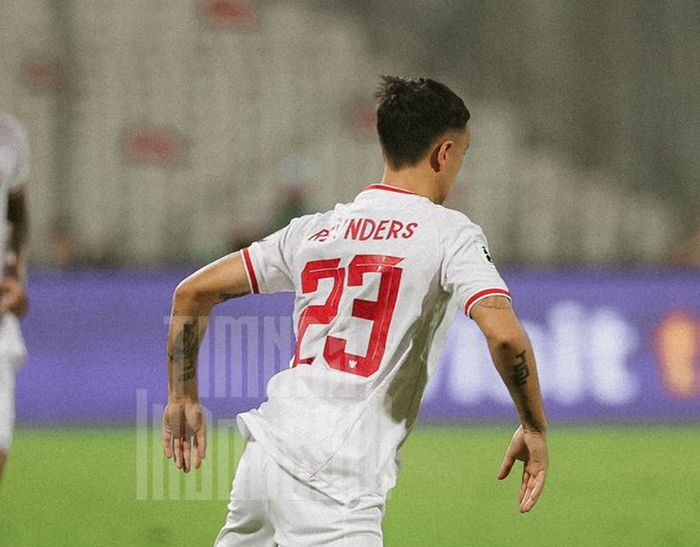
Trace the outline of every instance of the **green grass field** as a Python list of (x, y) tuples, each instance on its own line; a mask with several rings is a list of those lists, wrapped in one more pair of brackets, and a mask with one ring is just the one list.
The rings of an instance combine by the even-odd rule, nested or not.
[[(517, 476), (500, 483), (494, 478), (511, 431), (501, 428), (422, 428), (414, 433), (403, 451), (403, 467), (398, 486), (390, 495), (384, 526), (387, 547), (492, 545), (547, 546), (700, 545), (700, 427), (638, 427), (623, 428), (557, 428), (550, 433), (551, 473), (545, 492), (532, 514), (520, 515), (517, 510)], [(153, 455), (154, 438), (148, 435), (146, 466), (136, 463), (144, 448), (134, 431), (121, 429), (77, 429), (62, 431), (23, 429), (16, 432), (13, 450), (0, 491), (0, 545), (17, 547), (58, 546), (121, 546), (210, 545), (224, 519), (226, 502), (234, 459), (230, 454), (240, 453), (241, 441), (230, 434), (212, 434), (206, 474), (189, 476), (186, 482), (160, 464), (159, 455)]]

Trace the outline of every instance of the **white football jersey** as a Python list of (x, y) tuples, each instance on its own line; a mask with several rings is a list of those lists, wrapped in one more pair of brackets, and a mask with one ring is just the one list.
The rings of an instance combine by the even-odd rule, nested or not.
[(456, 306), (468, 313), (477, 301), (491, 295), (511, 296), (491, 259), (482, 229), (462, 214), (431, 202), (428, 198), (389, 185), (372, 184), (348, 204), (339, 204), (331, 211), (296, 218), (283, 229), (242, 251), (251, 289), (256, 293), (295, 291), (294, 320), (297, 347), (289, 368), (271, 378), (267, 387), (268, 400), (257, 409), (238, 415), (239, 427), (245, 436), (252, 436), (287, 471), (343, 503), (361, 495), (376, 493), (384, 496), (395, 484), (398, 467), (398, 451), (416, 420), (424, 388), (437, 363)]

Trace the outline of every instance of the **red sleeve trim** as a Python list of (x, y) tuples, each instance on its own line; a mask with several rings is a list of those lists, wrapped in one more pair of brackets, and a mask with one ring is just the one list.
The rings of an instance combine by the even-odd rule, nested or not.
[(259, 286), (257, 280), (248, 248), (242, 249), (242, 254), (244, 261), (244, 265), (246, 269), (250, 283), (251, 289), (254, 294), (259, 294)]
[(491, 296), (498, 295), (507, 297), (508, 299), (512, 299), (510, 294), (507, 290), (494, 288), (480, 291), (476, 293), (470, 297), (465, 305), (465, 313), (469, 318), (470, 316), (471, 307), (478, 301), (486, 297)]

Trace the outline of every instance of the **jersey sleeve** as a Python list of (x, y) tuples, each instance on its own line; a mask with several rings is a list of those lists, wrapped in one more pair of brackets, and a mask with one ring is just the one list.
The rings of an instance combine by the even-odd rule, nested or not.
[(441, 276), (442, 287), (456, 298), (467, 316), (471, 318), (471, 310), (476, 303), (486, 297), (497, 295), (511, 299), (509, 289), (500, 275), (491, 257), (486, 238), (478, 225), (472, 223), (460, 213), (459, 216), (441, 224), (443, 229), (443, 249), (444, 255)]
[(298, 246), (301, 236), (301, 226), (305, 217), (293, 219), (290, 224), (246, 248), (241, 251), (251, 290), (254, 294), (263, 293), (271, 293), (294, 290), (293, 257), (294, 251)]
[(0, 133), (0, 177), (4, 186), (10, 191), (20, 188), (26, 181), (29, 175), (29, 140), (26, 132), (19, 122), (13, 118), (7, 117), (2, 125)]

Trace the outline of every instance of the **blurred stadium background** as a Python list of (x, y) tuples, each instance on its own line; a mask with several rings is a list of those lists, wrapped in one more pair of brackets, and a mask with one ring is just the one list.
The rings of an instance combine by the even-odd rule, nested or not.
[(552, 421), (552, 477), (539, 507), (525, 518), (517, 514), (515, 480), (497, 485), (494, 477), (515, 418), (474, 327), (458, 320), (441, 369), (428, 388), (422, 424), (404, 449), (404, 471), (388, 505), (386, 545), (700, 545), (700, 466), (693, 462), (700, 449), (700, 89), (700, 4), (691, 0), (667, 2), (543, 0), (490, 2), (205, 0), (1, 0), (0, 9), (0, 110), (11, 112), (27, 126), (31, 138), (32, 308), (23, 322), (30, 358), (17, 377), (18, 428), (0, 496), (0, 545), (209, 545), (223, 520), (230, 481), (241, 447), (231, 417), (260, 400), (265, 380), (284, 365), (292, 346), (289, 296), (246, 298), (224, 305), (213, 323), (201, 366), (204, 404), (212, 413), (212, 443), (204, 472), (181, 479), (164, 465), (155, 429), (165, 396), (164, 339), (171, 292), (180, 277), (209, 260), (236, 249), (286, 223), (293, 216), (347, 200), (382, 175), (372, 96), (380, 74), (427, 75), (446, 82), (463, 96), (472, 113), (472, 146), (449, 204), (482, 225), (538, 352), (545, 400)]

